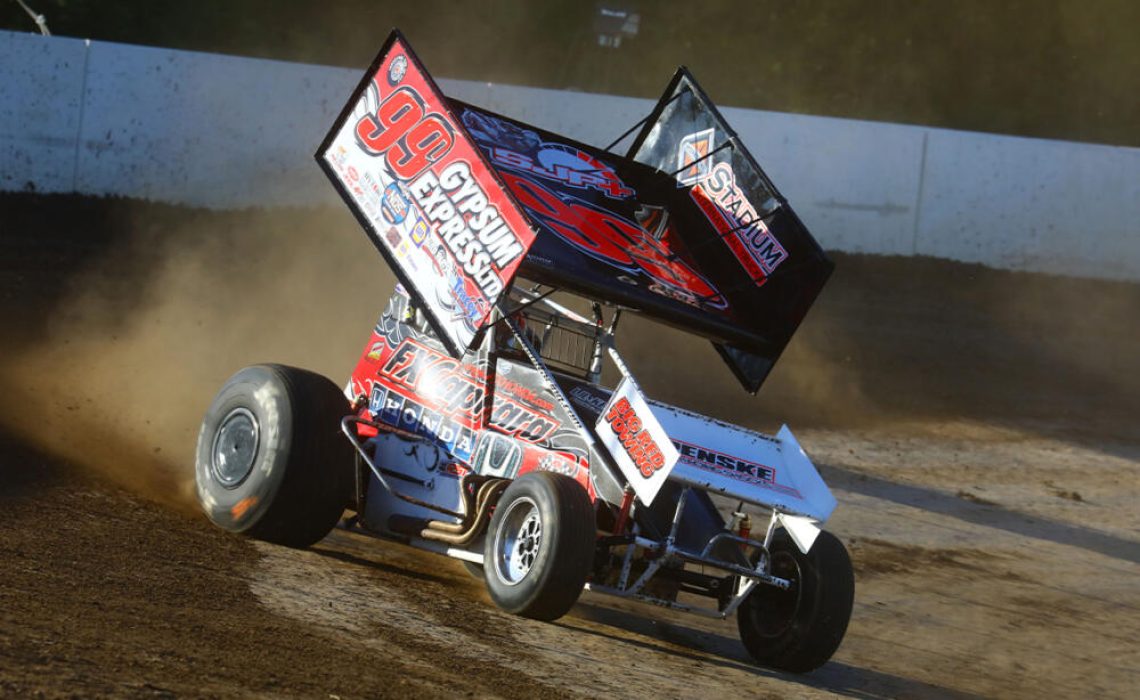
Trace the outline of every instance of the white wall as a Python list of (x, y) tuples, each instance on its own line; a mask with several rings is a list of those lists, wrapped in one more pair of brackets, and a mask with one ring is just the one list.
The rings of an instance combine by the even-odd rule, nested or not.
[[(361, 75), (360, 71), (0, 31), (0, 189), (120, 195), (214, 208), (335, 202), (337, 198), (311, 156)], [(1140, 281), (1140, 149), (1113, 147), (728, 108), (723, 113), (825, 248), (854, 252), (929, 255), (1011, 268)], [(450, 95), (596, 145), (606, 145), (649, 112), (649, 100), (440, 79), (441, 87)]]
[(1140, 149), (1007, 137), (985, 134), (930, 130), (916, 250), (919, 254), (985, 263), (997, 267), (1120, 279), (1140, 279)]
[(87, 49), (85, 41), (60, 38), (47, 40), (38, 36), (0, 32), (0, 190), (16, 190), (30, 188), (51, 192), (72, 191), (75, 185), (78, 132), (82, 109), (83, 82), (86, 71)]

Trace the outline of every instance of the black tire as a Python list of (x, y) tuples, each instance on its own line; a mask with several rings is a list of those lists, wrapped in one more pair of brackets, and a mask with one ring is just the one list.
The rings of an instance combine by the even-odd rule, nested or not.
[[(483, 565), (461, 559), (460, 562), (469, 575), (479, 580), (484, 580), (485, 577)], [(485, 543), (486, 535), (483, 534), (469, 545), (470, 549), (475, 551), (485, 549)]]
[(579, 597), (592, 566), (596, 536), (594, 508), (585, 490), (572, 478), (548, 472), (533, 472), (514, 480), (499, 499), (491, 520), (485, 543), (484, 577), (490, 596), (501, 609), (524, 617), (549, 621), (561, 617), (572, 607)]
[(341, 391), (326, 377), (304, 370), (278, 365), (257, 365), (240, 370), (224, 384), (205, 414), (198, 439), (195, 471), (199, 503), (211, 521), (222, 529), (293, 547), (307, 547), (330, 533), (349, 501), (353, 463), (352, 447), (340, 432), (339, 420), (351, 410)]
[(800, 674), (816, 669), (830, 659), (841, 643), (852, 612), (854, 595), (854, 576), (850, 558), (841, 541), (829, 532), (821, 531), (807, 555), (801, 553), (785, 530), (776, 531), (770, 550), (772, 559), (771, 574), (793, 581), (792, 588), (786, 591), (762, 584), (758, 585), (738, 609), (737, 619), (741, 640), (752, 657), (761, 665)]

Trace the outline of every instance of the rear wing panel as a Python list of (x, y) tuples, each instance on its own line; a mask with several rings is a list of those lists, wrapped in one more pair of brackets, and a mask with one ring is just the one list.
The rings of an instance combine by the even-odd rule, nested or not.
[(709, 225), (694, 217), (691, 206), (680, 200), (672, 178), (644, 164), (453, 99), (452, 108), (539, 233), (521, 272), (530, 279), (631, 308), (678, 327), (717, 338), (748, 342), (754, 337), (737, 323), (736, 312), (710, 276), (714, 271), (702, 270), (689, 241), (700, 242)]
[(738, 320), (765, 341), (762, 345), (715, 342), (718, 352), (747, 390), (756, 392), (835, 267), (687, 69), (679, 69), (629, 149), (628, 157), (670, 174), (719, 242), (706, 252), (705, 268), (717, 270), (726, 294), (733, 300)]
[(317, 160), (397, 276), (414, 297), (441, 341), (456, 357), (472, 346), (479, 331), (490, 323), (492, 310), (506, 292), (535, 238), (535, 231), (451, 110), (449, 104), (400, 33), (393, 31), (319, 148)]

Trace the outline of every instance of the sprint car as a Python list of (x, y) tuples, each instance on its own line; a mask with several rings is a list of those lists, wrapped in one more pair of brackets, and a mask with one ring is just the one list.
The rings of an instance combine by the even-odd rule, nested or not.
[(317, 160), (399, 281), (344, 388), (312, 372), (271, 363), (243, 368), (226, 382), (205, 414), (196, 449), (197, 496), (208, 517), (221, 528), (293, 547), (310, 546), (338, 527), (454, 557), (483, 579), (494, 603), (511, 613), (547, 621), (560, 617), (588, 590), (718, 618), (736, 617), (742, 642), (757, 663), (798, 673), (825, 664), (841, 643), (852, 610), (854, 583), (850, 559), (841, 541), (821, 528), (837, 503), (788, 427), (769, 436), (653, 400), (644, 394), (617, 348), (621, 314), (632, 312), (708, 339), (745, 391), (755, 394), (826, 282), (832, 263), (688, 71), (680, 68), (651, 112), (610, 146), (600, 149), (443, 95), (399, 31), (393, 31), (317, 151)]

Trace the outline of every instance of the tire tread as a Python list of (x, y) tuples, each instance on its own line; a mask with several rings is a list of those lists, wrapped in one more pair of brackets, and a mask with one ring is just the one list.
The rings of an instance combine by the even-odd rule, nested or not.
[[(338, 387), (322, 375), (306, 370), (278, 364), (263, 364), (247, 367), (234, 374), (220, 390), (206, 414), (199, 437), (196, 471), (201, 502), (211, 520), (223, 528), (255, 538), (298, 548), (310, 546), (328, 534), (335, 525), (348, 502), (351, 486), (353, 457), (350, 443), (340, 435), (339, 419), (349, 412), (348, 403)], [(248, 523), (234, 522), (223, 507), (217, 506), (214, 497), (237, 498), (222, 490), (208, 475), (210, 441), (225, 410), (244, 405), (260, 416), (266, 410), (267, 402), (275, 403), (282, 414), (275, 424), (277, 437), (272, 440), (279, 453), (268, 463), (261, 455), (246, 483), (255, 484), (252, 494), (263, 504)], [(255, 471), (266, 466), (277, 471), (260, 474)], [(264, 389), (272, 399), (257, 398)]]
[[(516, 479), (499, 500), (504, 505), (516, 492), (534, 489), (547, 491), (554, 501), (557, 536), (547, 570), (540, 574), (534, 586), (524, 581), (513, 587), (498, 584), (490, 566), (485, 563), (485, 578), (491, 598), (502, 608), (520, 616), (546, 621), (557, 619), (569, 611), (580, 596), (592, 566), (596, 532), (593, 505), (583, 486), (567, 476), (548, 472), (532, 472)], [(495, 538), (492, 530), (487, 537), (487, 561), (493, 561), (492, 549)], [(492, 529), (497, 521), (493, 519)]]
[[(767, 643), (756, 634), (749, 619), (749, 599), (742, 605), (737, 616), (741, 639), (751, 656), (762, 665), (796, 673), (804, 673), (815, 669), (827, 662), (838, 648), (845, 634), (853, 607), (854, 593), (854, 577), (850, 558), (841, 541), (829, 532), (822, 530), (807, 555), (802, 554), (784, 530), (778, 530), (771, 549), (788, 551), (797, 559), (802, 570), (810, 572), (811, 578), (809, 608), (797, 612), (797, 621), (777, 644)], [(764, 589), (756, 588), (752, 595), (762, 594)]]

